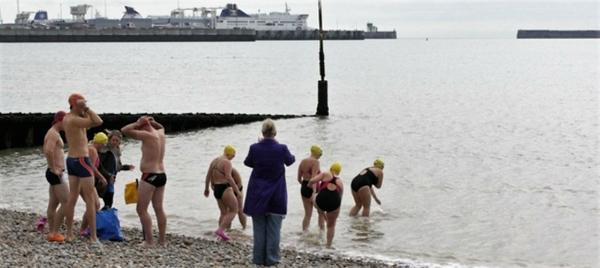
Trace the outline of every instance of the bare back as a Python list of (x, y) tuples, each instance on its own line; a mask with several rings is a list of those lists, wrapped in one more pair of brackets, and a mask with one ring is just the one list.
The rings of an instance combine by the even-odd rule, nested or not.
[(299, 174), (303, 181), (304, 180), (309, 180), (320, 172), (320, 168), (319, 161), (313, 157), (309, 157), (302, 160), (299, 166)]
[(165, 153), (165, 146), (166, 138), (163, 129), (157, 130), (151, 127), (150, 127), (145, 131), (147, 134), (140, 137), (142, 144), (141, 150), (142, 152), (142, 157), (140, 163), (140, 170), (144, 173), (164, 173), (164, 166), (163, 161)]
[(50, 128), (45, 135), (44, 140), (43, 151), (46, 157), (48, 168), (52, 170), (64, 170), (64, 153), (63, 151), (64, 147), (64, 143), (58, 131), (54, 128)]
[(210, 181), (212, 185), (217, 184), (224, 184), (229, 182), (228, 178), (225, 173), (224, 168), (225, 161), (230, 161), (221, 156), (216, 158), (211, 162), (209, 169), (209, 175)]

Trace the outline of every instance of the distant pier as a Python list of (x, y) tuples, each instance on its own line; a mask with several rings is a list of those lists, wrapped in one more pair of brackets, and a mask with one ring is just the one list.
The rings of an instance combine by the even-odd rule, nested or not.
[(364, 33), (365, 37), (365, 39), (397, 39), (397, 36), (396, 31), (387, 31), (369, 32), (368, 31)]
[[(132, 114), (128, 113), (122, 114), (107, 113), (99, 115), (104, 121), (102, 126), (88, 130), (88, 138), (92, 138), (94, 133), (107, 129), (119, 129), (128, 124), (134, 122), (142, 115), (148, 115), (153, 117), (164, 126), (167, 133), (177, 132), (214, 127), (218, 127), (262, 121), (267, 118), (278, 119), (284, 119), (304, 117), (309, 117), (309, 115), (280, 115), (258, 114), (223, 114), (189, 113), (178, 114), (168, 113), (140, 114)], [(2, 149), (37, 146), (42, 145), (45, 134), (50, 127), (53, 118), (53, 114), (47, 113), (0, 113), (0, 148)]]
[[(289, 31), (256, 31), (256, 40), (319, 40), (319, 29), (313, 30)], [(329, 31), (324, 31), (324, 40), (365, 40), (365, 32), (358, 30), (331, 30)]]
[(517, 39), (581, 39), (600, 38), (600, 30), (518, 30)]

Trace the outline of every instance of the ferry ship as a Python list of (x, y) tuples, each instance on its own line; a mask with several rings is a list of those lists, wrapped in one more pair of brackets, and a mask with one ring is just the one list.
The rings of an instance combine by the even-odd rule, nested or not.
[[(308, 14), (292, 14), (286, 3), (284, 12), (276, 12), (252, 14), (248, 14), (237, 7), (237, 4), (228, 4), (224, 7), (207, 7), (177, 8), (171, 11), (170, 15), (148, 16), (144, 18), (133, 7), (125, 6), (125, 12), (121, 19), (110, 19), (97, 15), (93, 18), (87, 18), (86, 14), (91, 5), (80, 5), (71, 7), (72, 20), (49, 20), (46, 11), (37, 12), (34, 20), (28, 19), (33, 12), (23, 12), (18, 15), (14, 25), (5, 25), (0, 28), (13, 27), (29, 27), (64, 28), (93, 28), (97, 29), (116, 28), (183, 28), (206, 29), (247, 29), (261, 31), (301, 31), (310, 29), (307, 25)], [(220, 9), (220, 15), (216, 15)]]
[(308, 30), (307, 22), (308, 14), (301, 14), (297, 15), (291, 14), (287, 4), (285, 6), (285, 12), (276, 12), (252, 14), (249, 15), (237, 7), (237, 4), (227, 4), (218, 17), (216, 23), (216, 29), (232, 29), (241, 28), (252, 29), (260, 31), (272, 30), (279, 31), (287, 31), (294, 30), (299, 31), (304, 30)]

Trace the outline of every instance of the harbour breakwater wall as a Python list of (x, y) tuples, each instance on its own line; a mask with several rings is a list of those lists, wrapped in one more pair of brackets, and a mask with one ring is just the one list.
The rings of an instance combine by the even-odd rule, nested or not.
[[(256, 31), (256, 40), (319, 40), (319, 30), (305, 30), (303, 31)], [(357, 30), (331, 30), (329, 31), (324, 31), (324, 40), (365, 40), (365, 32)]]
[[(257, 31), (250, 29), (167, 29), (149, 28), (141, 29), (35, 29), (18, 29), (6, 28), (0, 30), (0, 42), (123, 42), (180, 42), (227, 41), (245, 41), (268, 40), (319, 40), (319, 30), (286, 31)], [(376, 39), (396, 39), (396, 32), (366, 32), (358, 30), (331, 30), (324, 32), (324, 39), (329, 40), (353, 40)]]
[(189, 41), (193, 42), (204, 41), (255, 41), (256, 35), (255, 30), (243, 29), (155, 29), (122, 29), (117, 28), (113, 29), (9, 29), (0, 29), (0, 42), (184, 42)]
[[(134, 122), (142, 115), (148, 115), (153, 117), (165, 127), (165, 131), (169, 133), (213, 127), (220, 127), (261, 121), (267, 118), (278, 119), (284, 119), (304, 117), (308, 117), (311, 115), (280, 115), (258, 114), (223, 114), (189, 113), (178, 114), (166, 113), (142, 114), (132, 114), (128, 113), (122, 114), (107, 113), (99, 115), (103, 120), (103, 124), (99, 127), (92, 128), (87, 131), (88, 137), (90, 140), (94, 133), (107, 129), (119, 129), (128, 124)], [(0, 148), (1, 149), (38, 146), (43, 144), (44, 137), (47, 131), (51, 126), (53, 118), (53, 114), (49, 113), (0, 113)]]
[(386, 31), (370, 32), (366, 32), (364, 33), (365, 37), (365, 39), (397, 39), (397, 35), (395, 30), (393, 31)]
[(581, 39), (596, 38), (600, 38), (600, 30), (518, 30), (517, 39)]

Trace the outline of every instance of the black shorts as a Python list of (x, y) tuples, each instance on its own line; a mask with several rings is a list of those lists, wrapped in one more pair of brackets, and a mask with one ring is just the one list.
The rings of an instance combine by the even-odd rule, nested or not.
[(307, 180), (303, 180), (301, 184), (301, 187), (300, 192), (302, 196), (302, 197), (307, 198), (311, 198), (313, 193), (314, 193), (313, 188), (309, 187), (308, 186), (308, 182)]
[(227, 183), (223, 184), (215, 184), (213, 185), (214, 189), (214, 197), (218, 200), (222, 199), (222, 197), (224, 193), (227, 188), (232, 187)]
[(48, 182), (51, 186), (61, 184), (62, 182), (61, 177), (51, 172), (50, 169), (47, 169), (45, 175)]
[(144, 181), (152, 185), (157, 188), (162, 187), (166, 184), (167, 178), (166, 174), (164, 173), (143, 173), (142, 176), (142, 181)]

